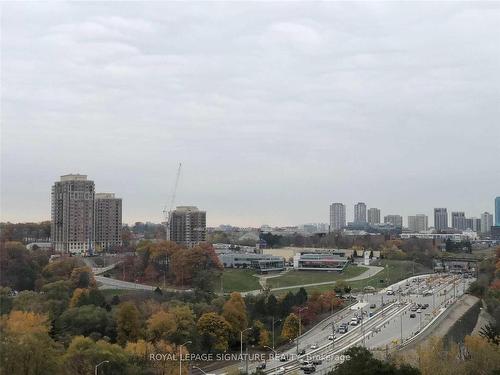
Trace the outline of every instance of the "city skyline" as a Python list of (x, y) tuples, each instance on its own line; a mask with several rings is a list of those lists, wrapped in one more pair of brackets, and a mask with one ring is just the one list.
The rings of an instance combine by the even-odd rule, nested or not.
[[(495, 212), (491, 202), (500, 193), (500, 164), (498, 160), (500, 77), (497, 73), (500, 13), (499, 4), (447, 3), (380, 3), (375, 6), (353, 3), (275, 4), (226, 3), (222, 4), (126, 3), (119, 7), (109, 4), (3, 2), (2, 6), (1, 220), (19, 222), (49, 220), (49, 185), (63, 173), (85, 173), (100, 183), (101, 191), (116, 191), (123, 200), (123, 222), (161, 221), (163, 208), (170, 200), (178, 163), (184, 164), (175, 205), (195, 205), (207, 211), (207, 226), (229, 223), (242, 226), (262, 224), (291, 225), (303, 222), (328, 222), (330, 202), (346, 202), (349, 222), (353, 203), (361, 200), (387, 214), (399, 214), (405, 218), (420, 212), (432, 217), (435, 206), (477, 217), (484, 211)], [(479, 158), (451, 156), (460, 149)]]

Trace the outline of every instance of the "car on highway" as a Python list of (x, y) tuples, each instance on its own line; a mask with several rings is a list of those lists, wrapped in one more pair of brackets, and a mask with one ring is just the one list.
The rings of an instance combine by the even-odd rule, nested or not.
[(310, 348), (313, 349), (317, 349), (318, 347), (317, 343), (314, 343), (310, 345)]
[(410, 318), (416, 318), (416, 314), (412, 313), (411, 315), (410, 313)]
[(282, 362), (286, 362), (290, 360), (291, 359), (289, 355), (285, 354), (282, 354), (280, 357), (280, 361)]
[(410, 309), (411, 312), (416, 312), (418, 309), (417, 305), (412, 305)]
[(305, 349), (301, 349), (298, 354), (299, 355), (305, 355), (306, 354), (306, 350)]
[(373, 304), (370, 304), (370, 309), (375, 309), (376, 308), (376, 304), (375, 303), (371, 303)]
[(274, 373), (277, 375), (281, 375), (285, 373), (285, 367), (281, 367)]
[(351, 322), (350, 320), (350, 325), (355, 326), (359, 325), (358, 324), (358, 319), (356, 318), (352, 318)]
[(395, 293), (392, 289), (388, 289), (390, 290), (387, 290), (386, 295), (394, 295)]
[(333, 340), (335, 339), (335, 335), (330, 335), (328, 336), (328, 340), (334, 341)]
[(313, 365), (318, 366), (316, 365), (320, 365), (322, 364), (322, 360), (319, 358), (314, 358), (312, 362), (313, 362)]
[(347, 323), (343, 323), (339, 326), (338, 331), (340, 334), (344, 334), (348, 332), (348, 325)]
[(264, 362), (261, 363), (256, 366), (257, 371), (258, 370), (264, 370), (266, 367), (266, 363)]
[(315, 366), (311, 365), (312, 366), (308, 366), (301, 368), (304, 373), (306, 374), (310, 374), (315, 372), (316, 370)]

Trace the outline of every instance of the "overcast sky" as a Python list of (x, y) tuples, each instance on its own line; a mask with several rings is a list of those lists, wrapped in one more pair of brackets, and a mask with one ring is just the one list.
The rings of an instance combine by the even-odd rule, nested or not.
[(281, 225), (328, 221), (329, 203), (344, 201), (351, 221), (354, 202), (363, 201), (387, 214), (416, 214), (432, 214), (433, 206), (465, 211), (469, 217), (493, 210), (493, 200), (500, 192), (500, 4), (488, 3), (270, 3), (82, 3), (1, 3), (1, 119), (2, 123), (1, 172), (2, 221), (37, 221), (50, 219), (50, 188), (62, 174), (81, 173), (95, 181), (97, 192), (114, 192), (123, 199), (124, 222), (161, 221), (162, 209), (171, 198), (178, 162), (183, 163), (176, 204), (195, 205), (207, 211), (208, 226), (226, 223), (237, 225)]

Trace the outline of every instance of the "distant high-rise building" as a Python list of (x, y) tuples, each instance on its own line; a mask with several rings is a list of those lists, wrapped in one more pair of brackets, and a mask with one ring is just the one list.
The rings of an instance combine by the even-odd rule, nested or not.
[(452, 224), (452, 228), (456, 229), (457, 230), (465, 230), (466, 228), (466, 220), (465, 213), (463, 212), (452, 212), (451, 214)]
[(465, 229), (472, 230), (473, 230), (474, 222), (474, 218), (466, 218), (465, 221)]
[(94, 231), (94, 202), (95, 186), (93, 181), (87, 179), (87, 175), (73, 174), (61, 176), (60, 181), (56, 181), (52, 187), (51, 200), (51, 239), (54, 249), (59, 252), (70, 253), (84, 253), (93, 251), (95, 238)]
[(428, 219), (427, 215), (422, 214), (418, 214), (413, 216), (408, 216), (408, 228), (413, 232), (419, 232), (426, 231), (428, 228)]
[(495, 226), (500, 226), (500, 196), (495, 198)]
[(346, 226), (346, 212), (345, 205), (341, 203), (332, 203), (330, 206), (330, 230), (333, 231), (337, 231), (342, 229), (342, 228)]
[(206, 241), (206, 211), (200, 211), (196, 206), (179, 206), (170, 213), (167, 231), (167, 238), (172, 241), (191, 247), (201, 242)]
[(485, 213), (481, 214), (481, 232), (484, 233), (489, 233), (491, 230), (492, 225), (493, 227), (493, 215), (487, 212), (483, 212)]
[(96, 250), (98, 251), (111, 249), (113, 247), (122, 245), (122, 202), (121, 198), (115, 198), (115, 193), (95, 193), (95, 209), (94, 213), (95, 237)]
[(403, 226), (403, 217), (400, 215), (388, 215), (384, 216), (384, 223), (390, 224), (394, 226), (395, 227), (402, 228)]
[(380, 209), (376, 208), (371, 208), (369, 209), (368, 210), (368, 223), (372, 225), (375, 224), (380, 224), (381, 213)]
[(472, 222), (472, 227), (471, 229), (476, 232), (481, 232), (481, 219), (479, 218), (474, 217), (470, 219)]
[(363, 202), (358, 202), (358, 203), (354, 205), (354, 223), (366, 223), (367, 221), (367, 215), (366, 204)]
[(445, 230), (448, 228), (448, 218), (447, 209), (445, 208), (434, 208), (434, 227), (436, 231)]

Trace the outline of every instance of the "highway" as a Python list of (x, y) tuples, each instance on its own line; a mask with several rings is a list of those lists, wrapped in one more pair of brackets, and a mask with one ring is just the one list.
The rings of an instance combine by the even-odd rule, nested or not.
[[(314, 327), (299, 338), (298, 343), (299, 351), (305, 349), (306, 355), (297, 356), (297, 340), (293, 347), (283, 352), (271, 354), (264, 371), (268, 374), (275, 375), (283, 374), (298, 370), (301, 366), (300, 362), (308, 358), (321, 359), (322, 363), (316, 365), (316, 372), (322, 372), (332, 369), (335, 364), (339, 362), (341, 354), (351, 346), (362, 345), (370, 349), (381, 348), (398, 345), (414, 337), (439, 313), (449, 306), (467, 290), (468, 286), (475, 279), (456, 275), (443, 274), (418, 276), (401, 281), (377, 293), (369, 294), (360, 294), (356, 296), (358, 302), (350, 308), (334, 315)], [(349, 324), (347, 333), (339, 333), (338, 328), (342, 322)], [(355, 315), (364, 317), (359, 324), (351, 325), (350, 322)], [(255, 371), (257, 363), (249, 363), (249, 373)], [(335, 328), (335, 340), (328, 340), (333, 331), (332, 322)], [(289, 355), (289, 361), (279, 361), (283, 354)], [(417, 304), (429, 306), (419, 308)]]

